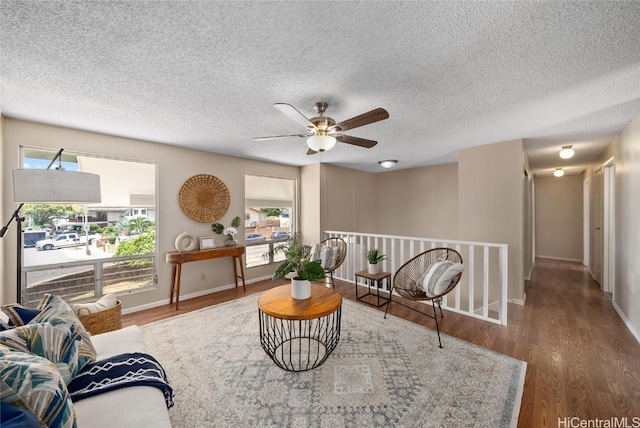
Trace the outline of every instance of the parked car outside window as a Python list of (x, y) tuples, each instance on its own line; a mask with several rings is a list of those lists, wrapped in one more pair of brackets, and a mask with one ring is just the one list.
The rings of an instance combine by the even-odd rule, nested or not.
[(288, 239), (292, 236), (290, 232), (282, 231), (274, 231), (276, 232), (272, 232), (271, 237), (272, 240), (275, 240)]
[(249, 235), (245, 235), (245, 241), (246, 243), (250, 243), (257, 242), (266, 241), (266, 237), (264, 235), (260, 234), (247, 234)]

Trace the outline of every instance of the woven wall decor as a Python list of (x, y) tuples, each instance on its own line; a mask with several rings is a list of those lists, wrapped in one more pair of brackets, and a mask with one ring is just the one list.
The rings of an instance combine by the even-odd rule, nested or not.
[(190, 218), (198, 222), (207, 223), (213, 222), (223, 217), (229, 208), (230, 200), (230, 194), (225, 184), (218, 178), (214, 176), (205, 174), (199, 174), (188, 179), (183, 185), (179, 193), (179, 204), (184, 213)]

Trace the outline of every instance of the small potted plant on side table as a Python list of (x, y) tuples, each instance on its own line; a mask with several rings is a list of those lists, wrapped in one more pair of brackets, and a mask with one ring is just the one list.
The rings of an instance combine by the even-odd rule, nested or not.
[(385, 259), (385, 255), (379, 253), (379, 249), (371, 249), (365, 253), (367, 259), (368, 265), (368, 270), (367, 268), (368, 273), (373, 275), (379, 273), (379, 263)]
[(263, 257), (267, 259), (278, 253), (284, 253), (285, 259), (278, 266), (272, 276), (272, 280), (283, 278), (292, 271), (295, 271), (295, 277), (291, 279), (291, 286), (292, 298), (301, 300), (309, 298), (311, 294), (311, 281), (316, 281), (325, 278), (325, 273), (319, 261), (310, 259), (310, 246), (301, 243), (299, 234), (295, 234), (289, 238), (286, 242), (275, 246), (269, 252), (265, 253)]

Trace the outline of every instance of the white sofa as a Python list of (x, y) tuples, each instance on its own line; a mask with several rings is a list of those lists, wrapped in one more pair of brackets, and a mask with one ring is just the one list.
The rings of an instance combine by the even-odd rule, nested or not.
[[(104, 393), (75, 402), (73, 406), (76, 414), (77, 428), (100, 428), (115, 427), (157, 428), (170, 427), (169, 413), (161, 390), (150, 386), (133, 386)], [(93, 336), (91, 340), (96, 350), (98, 360), (129, 352), (147, 352), (143, 339), (142, 332), (138, 326), (132, 326), (121, 329)]]

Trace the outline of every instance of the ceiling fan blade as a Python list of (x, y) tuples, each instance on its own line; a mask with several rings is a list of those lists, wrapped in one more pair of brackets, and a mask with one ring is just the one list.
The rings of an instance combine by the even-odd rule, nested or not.
[(313, 155), (319, 153), (309, 148), (306, 154), (309, 155)]
[(344, 135), (335, 135), (336, 139), (341, 142), (366, 148), (370, 148), (374, 147), (377, 143), (377, 141), (370, 140), (357, 137), (350, 136)]
[(259, 137), (254, 137), (253, 140), (256, 141), (265, 141), (269, 140), (285, 138), (292, 137), (301, 137), (303, 138), (308, 136), (308, 134), (290, 134), (286, 135), (271, 136)]
[(330, 132), (333, 131), (338, 132), (347, 130), (355, 128), (380, 121), (389, 118), (389, 114), (384, 108), (378, 108), (341, 122), (331, 127)]
[(289, 104), (285, 103), (276, 103), (272, 105), (293, 120), (298, 123), (305, 127), (311, 127), (314, 129), (316, 129), (315, 125), (305, 116), (293, 106)]

